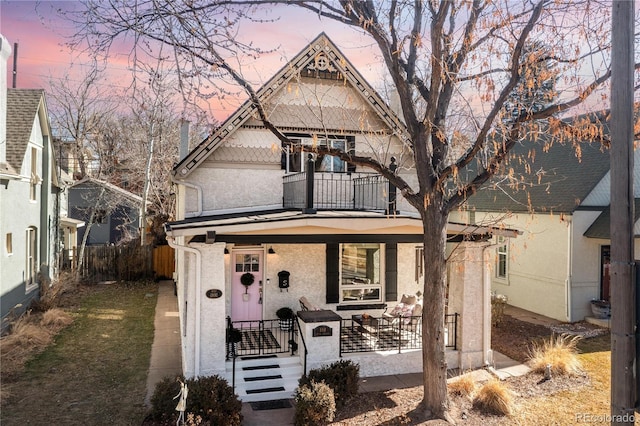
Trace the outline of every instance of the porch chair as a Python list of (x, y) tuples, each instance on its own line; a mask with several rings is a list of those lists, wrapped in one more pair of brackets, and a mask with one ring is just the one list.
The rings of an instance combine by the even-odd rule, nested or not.
[(302, 311), (317, 311), (321, 310), (321, 309), (314, 305), (304, 296), (302, 296), (299, 300), (300, 306)]
[(402, 321), (402, 329), (409, 330), (413, 332), (420, 333), (421, 331), (419, 327), (423, 309), (423, 301), (415, 296), (403, 295), (400, 302), (389, 313), (385, 312), (382, 314), (382, 318), (389, 326), (394, 328), (398, 326), (400, 321)]

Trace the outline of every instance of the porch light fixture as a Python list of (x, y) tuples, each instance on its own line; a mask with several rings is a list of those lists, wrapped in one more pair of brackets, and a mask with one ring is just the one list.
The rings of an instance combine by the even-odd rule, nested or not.
[(230, 254), (229, 250), (225, 247), (224, 252), (225, 256), (227, 254)]
[(270, 246), (268, 250), (268, 253), (271, 254), (276, 254), (276, 253), (272, 246)]

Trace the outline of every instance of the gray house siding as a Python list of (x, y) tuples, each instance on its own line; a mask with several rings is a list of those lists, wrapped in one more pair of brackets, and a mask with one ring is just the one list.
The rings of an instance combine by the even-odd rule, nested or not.
[[(78, 243), (80, 245), (88, 229), (87, 245), (95, 245), (116, 244), (131, 235), (135, 235), (138, 231), (139, 213), (139, 207), (132, 205), (136, 204), (120, 194), (113, 194), (110, 190), (92, 182), (78, 183), (69, 189), (68, 199), (69, 205), (69, 217), (84, 221), (88, 225), (78, 230)], [(89, 226), (91, 214), (94, 209), (99, 217), (98, 221)]]

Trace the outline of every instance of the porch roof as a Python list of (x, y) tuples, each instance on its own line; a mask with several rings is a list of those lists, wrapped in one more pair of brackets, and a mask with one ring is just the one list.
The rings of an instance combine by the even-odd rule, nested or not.
[[(611, 206), (609, 204), (602, 212), (585, 232), (583, 235), (588, 238), (606, 239), (610, 239)], [(640, 236), (637, 230), (639, 229), (640, 209), (640, 198), (634, 198), (634, 237), (638, 237)]]
[[(190, 242), (204, 242), (207, 234), (215, 233), (215, 241), (241, 243), (307, 243), (380, 241), (391, 242), (412, 242), (419, 243), (423, 241), (423, 229), (421, 221), (417, 215), (401, 214), (390, 216), (380, 212), (362, 211), (321, 211), (311, 214), (296, 210), (277, 209), (279, 210), (238, 212), (191, 218), (164, 224), (168, 237), (192, 237)], [(447, 227), (448, 241), (472, 241), (485, 240), (494, 235), (515, 237), (518, 233), (514, 230), (485, 227), (450, 222)]]

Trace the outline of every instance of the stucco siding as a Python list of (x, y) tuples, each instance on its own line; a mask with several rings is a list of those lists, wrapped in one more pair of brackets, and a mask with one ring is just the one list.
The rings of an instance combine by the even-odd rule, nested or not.
[[(279, 170), (252, 169), (208, 168), (198, 168), (192, 175), (191, 181), (201, 187), (206, 196), (202, 207), (204, 212), (212, 212), (218, 210), (241, 208), (248, 208), (260, 206), (282, 206), (283, 188), (282, 181), (283, 171)], [(194, 191), (187, 191), (186, 211), (191, 212), (197, 209), (197, 201)]]
[(507, 279), (496, 277), (495, 264), (492, 276), (492, 290), (508, 297), (509, 304), (553, 318), (564, 321), (568, 320), (567, 309), (567, 290), (570, 230), (571, 224), (570, 216), (565, 216), (546, 214), (514, 214), (507, 217), (501, 217), (476, 213), (476, 223), (500, 223), (505, 226), (523, 232), (516, 238), (509, 239)]

